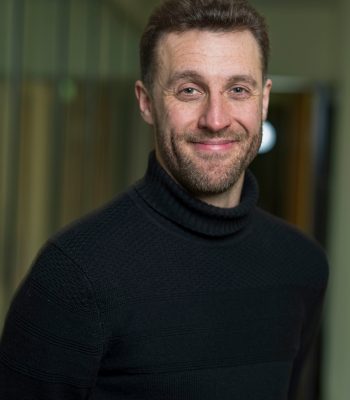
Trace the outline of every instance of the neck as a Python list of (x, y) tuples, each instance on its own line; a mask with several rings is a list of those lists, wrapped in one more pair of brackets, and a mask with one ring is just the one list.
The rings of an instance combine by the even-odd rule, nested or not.
[[(155, 217), (165, 218), (161, 224), (174, 223), (168, 226), (173, 229), (178, 226), (183, 231), (194, 233), (203, 237), (228, 237), (242, 231), (249, 223), (251, 214), (255, 208), (258, 197), (258, 187), (254, 176), (247, 170), (228, 197), (224, 195), (216, 196), (203, 196), (204, 201), (194, 196), (177, 183), (161, 165), (156, 159), (155, 153), (151, 151), (146, 176), (135, 185), (135, 200), (142, 198), (145, 203), (140, 203), (148, 206), (148, 212), (155, 211)], [(217, 208), (214, 204), (219, 204)]]

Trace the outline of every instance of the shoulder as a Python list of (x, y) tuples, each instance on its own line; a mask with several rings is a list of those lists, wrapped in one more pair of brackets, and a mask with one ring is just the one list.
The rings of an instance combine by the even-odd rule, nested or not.
[(43, 246), (38, 253), (23, 283), (26, 292), (30, 287), (41, 293), (47, 298), (51, 298), (72, 307), (90, 308), (95, 306), (95, 298), (99, 288), (97, 283), (105, 265), (114, 266), (113, 260), (117, 259), (118, 248), (122, 248), (123, 244), (119, 242), (125, 235), (128, 226), (132, 226), (136, 213), (133, 201), (127, 192), (122, 194), (98, 209), (64, 227), (51, 237)]
[(285, 270), (289, 270), (296, 280), (301, 277), (303, 281), (319, 286), (325, 286), (328, 279), (329, 269), (327, 257), (325, 252), (318, 242), (295, 226), (258, 208), (254, 211), (254, 233), (261, 246), (271, 259), (279, 261)]
[(91, 261), (95, 257), (101, 257), (109, 253), (113, 249), (123, 248), (123, 241), (140, 217), (138, 208), (130, 195), (132, 188), (126, 192), (121, 194), (101, 207), (93, 211), (79, 219), (74, 221), (56, 233), (49, 241), (78, 263), (86, 263), (83, 261)]
[(135, 212), (135, 209), (133, 201), (129, 195), (129, 191), (121, 194), (107, 203), (76, 220), (72, 222), (59, 231), (52, 237), (52, 241), (56, 243), (59, 247), (64, 246), (73, 241), (74, 245), (80, 245), (84, 243), (90, 244), (92, 241), (94, 242), (105, 239), (123, 229), (123, 224), (127, 224), (127, 221), (132, 219)]

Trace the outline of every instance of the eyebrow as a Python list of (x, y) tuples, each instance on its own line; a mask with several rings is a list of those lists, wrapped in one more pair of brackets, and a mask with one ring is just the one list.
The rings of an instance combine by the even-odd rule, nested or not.
[(203, 81), (203, 77), (198, 73), (196, 71), (190, 70), (185, 70), (183, 71), (175, 72), (174, 74), (170, 76), (167, 82), (168, 86), (171, 86), (178, 81), (182, 80), (186, 80), (189, 79), (195, 81)]
[[(175, 83), (182, 80), (188, 80), (188, 79), (199, 82), (203, 82), (204, 80), (203, 76), (197, 72), (193, 70), (185, 70), (183, 71), (176, 72), (167, 80), (168, 87), (172, 86)], [(227, 82), (228, 84), (232, 84), (240, 82), (246, 83), (250, 85), (255, 89), (258, 85), (257, 81), (249, 74), (238, 74), (240, 75), (235, 75), (228, 77)]]
[(244, 75), (235, 75), (229, 78), (228, 81), (230, 83), (236, 83), (241, 82), (246, 83), (250, 85), (254, 88), (258, 88), (258, 84), (256, 80), (250, 75), (246, 75), (242, 74)]

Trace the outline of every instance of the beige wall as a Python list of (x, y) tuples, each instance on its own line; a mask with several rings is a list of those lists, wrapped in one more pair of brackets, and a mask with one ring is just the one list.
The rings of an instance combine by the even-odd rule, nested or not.
[(337, 8), (331, 5), (320, 4), (314, 5), (308, 5), (308, 1), (303, 4), (290, 2), (289, 4), (278, 5), (276, 0), (275, 5), (263, 6), (263, 0), (253, 2), (258, 4), (258, 9), (266, 16), (270, 31), (272, 52), (271, 56), (270, 73), (274, 75), (290, 75), (304, 77), (317, 80), (334, 81), (335, 71), (337, 64), (336, 44), (338, 39), (336, 36), (337, 30)]

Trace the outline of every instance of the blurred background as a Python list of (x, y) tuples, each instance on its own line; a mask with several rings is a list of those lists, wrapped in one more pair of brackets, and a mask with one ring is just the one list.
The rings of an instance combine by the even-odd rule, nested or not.
[[(39, 249), (51, 234), (64, 225), (102, 204), (143, 175), (152, 141), (151, 132), (141, 121), (134, 96), (133, 84), (138, 77), (138, 41), (147, 17), (158, 0), (0, 0), (0, 329), (13, 294)], [(270, 73), (274, 83), (269, 119), (277, 134), (276, 145), (269, 151), (258, 156), (252, 167), (261, 184), (261, 206), (297, 225), (320, 241), (328, 253), (331, 265), (331, 277), (325, 310), (322, 334), (310, 360), (306, 382), (299, 400), (347, 400), (350, 392), (350, 222), (350, 23), (350, 2), (346, 0), (253, 0), (253, 4), (266, 16), (271, 31), (272, 53)]]

